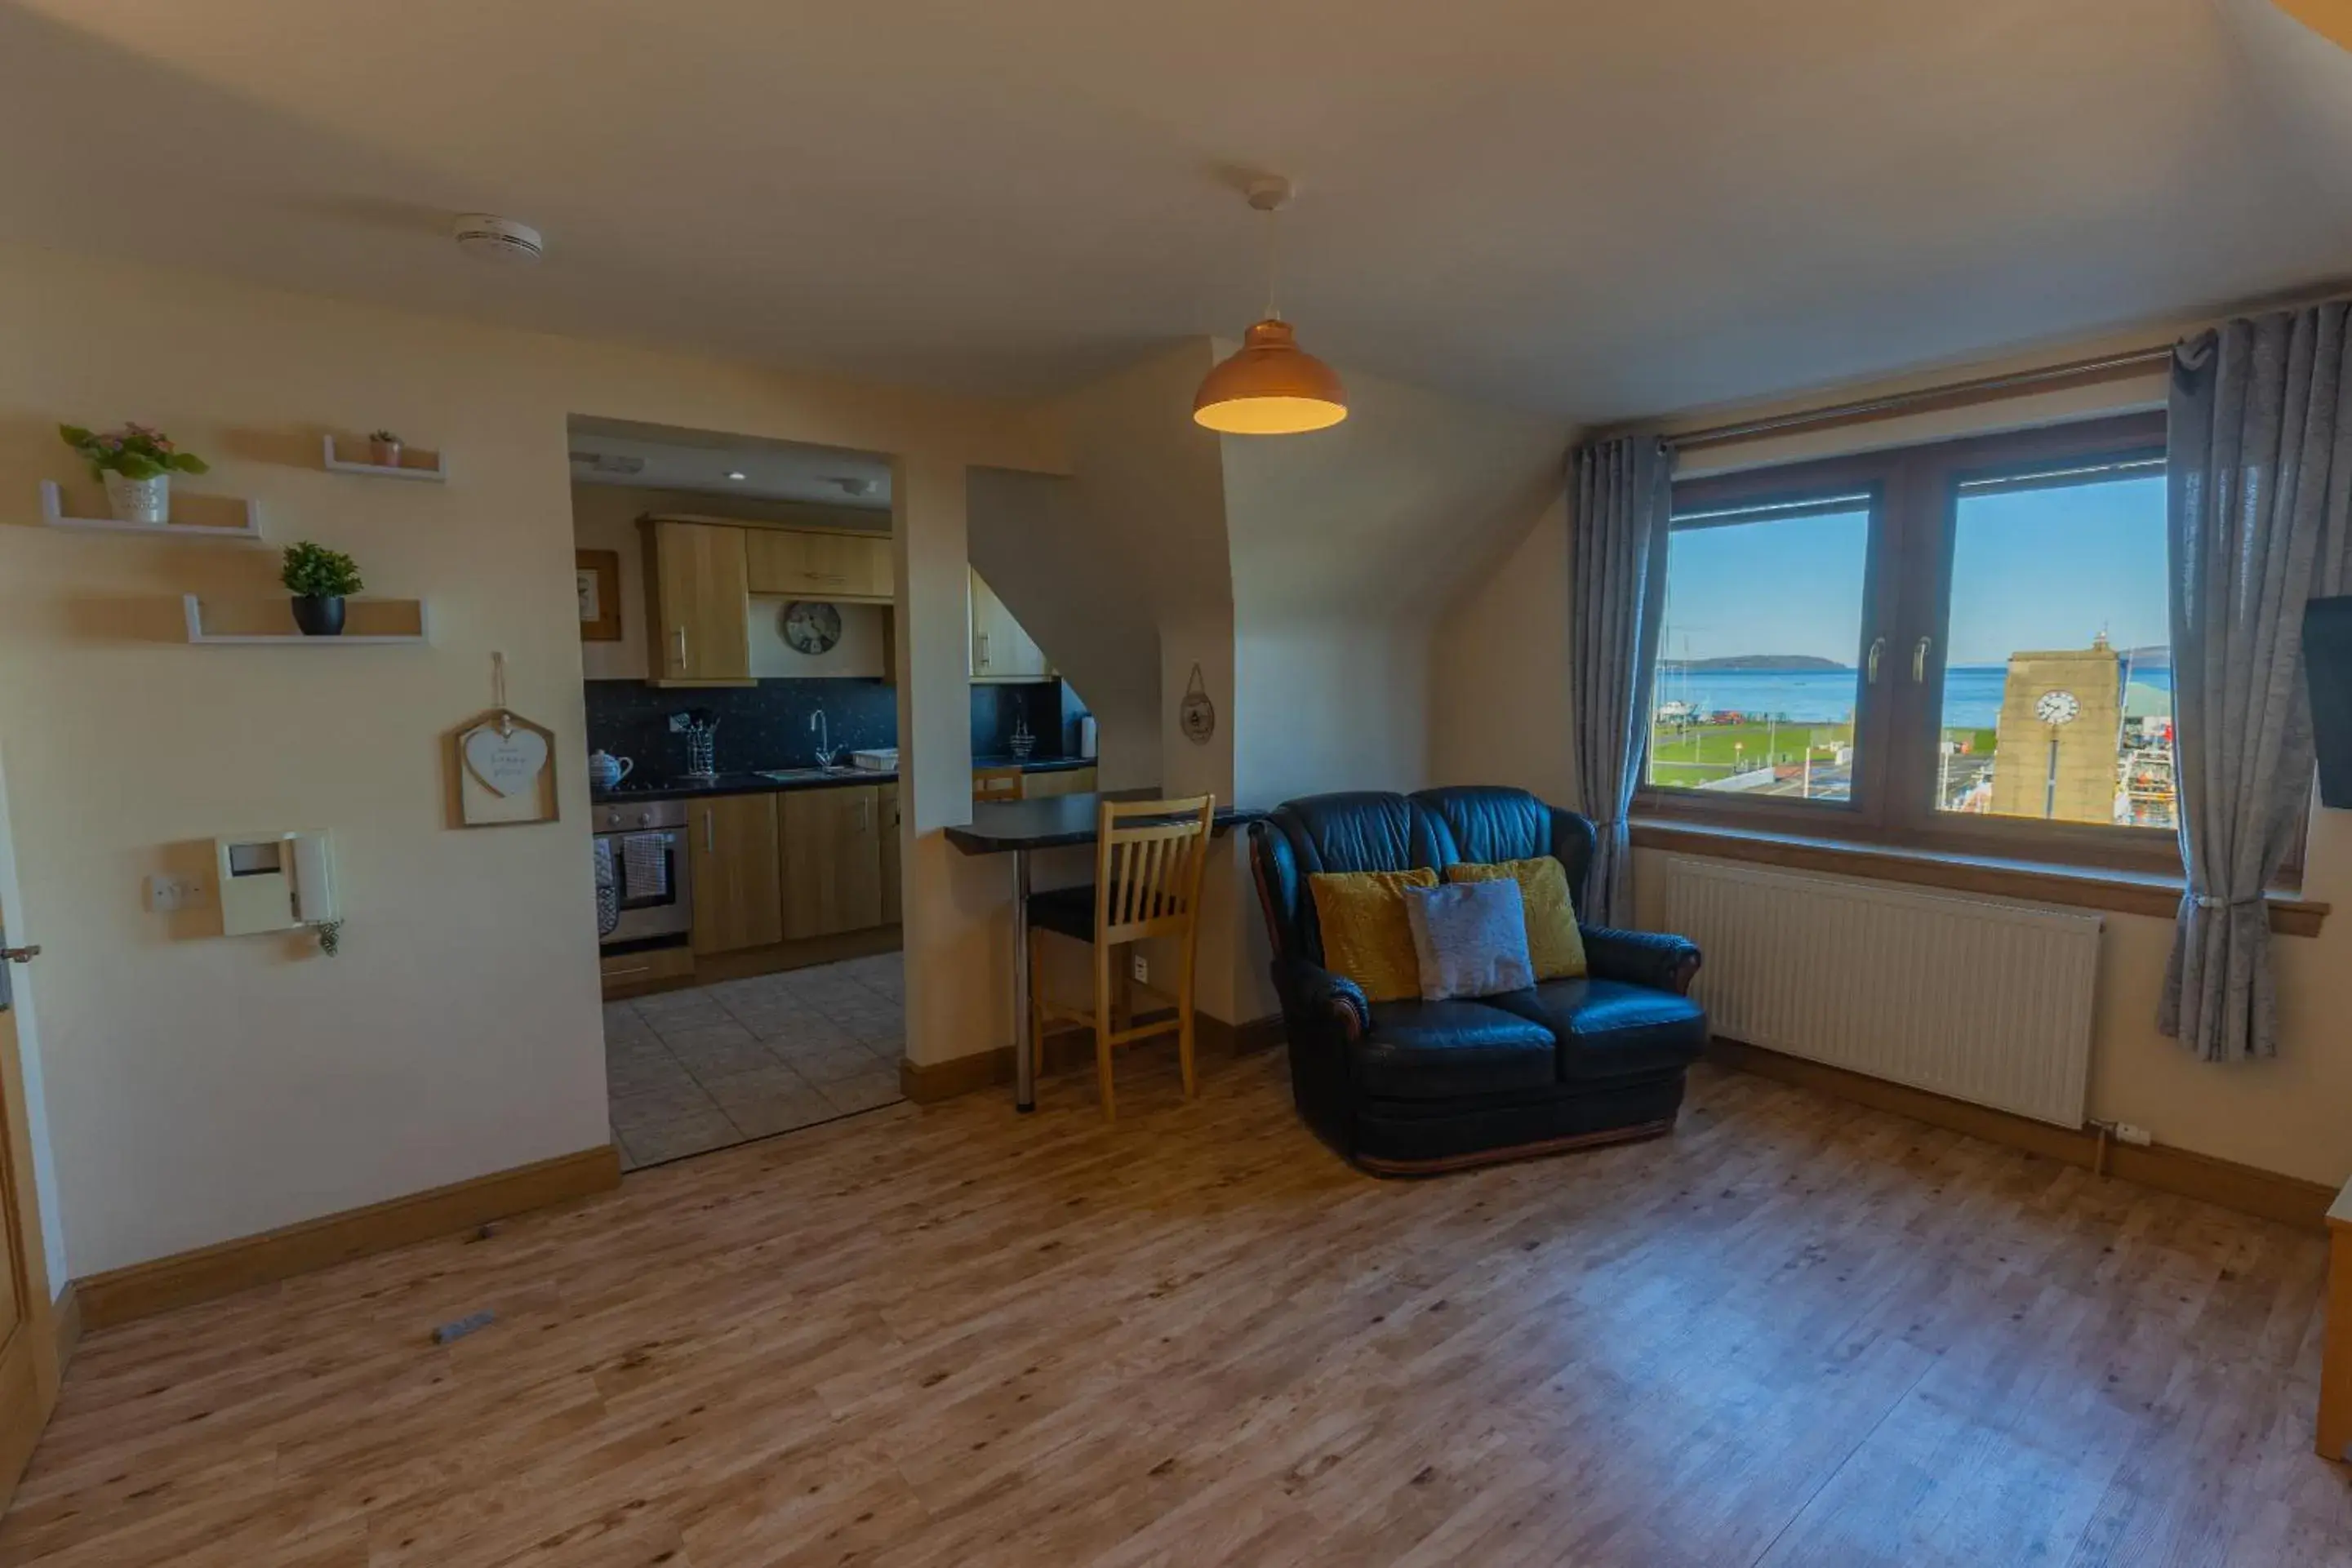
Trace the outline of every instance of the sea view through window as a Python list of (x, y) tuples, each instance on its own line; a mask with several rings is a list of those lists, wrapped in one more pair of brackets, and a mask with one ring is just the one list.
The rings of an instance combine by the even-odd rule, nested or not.
[(2166, 588), (2165, 488), (2160, 458), (2138, 458), (1954, 480), (1949, 490), (1939, 618), (1889, 638), (1866, 626), (1872, 499), (1829, 497), (1675, 518), (1646, 772), (1654, 788), (1836, 804), (1854, 794), (1857, 712), (1874, 670), (1893, 701), (1928, 706), (1904, 732), (1914, 749), (1933, 744), (1933, 761), (1906, 774), (1932, 795), (1932, 814), (2169, 828), (2173, 822), (2171, 669)]

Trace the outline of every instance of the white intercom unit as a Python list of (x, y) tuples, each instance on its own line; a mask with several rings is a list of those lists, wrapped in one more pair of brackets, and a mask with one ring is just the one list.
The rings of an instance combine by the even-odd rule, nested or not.
[(339, 918), (328, 835), (321, 831), (289, 831), (215, 839), (217, 885), (224, 933), (230, 936), (285, 931), (334, 921)]

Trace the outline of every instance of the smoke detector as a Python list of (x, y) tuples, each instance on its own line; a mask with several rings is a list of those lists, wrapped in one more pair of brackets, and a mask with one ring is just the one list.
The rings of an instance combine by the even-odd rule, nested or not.
[(568, 454), (572, 465), (588, 467), (596, 473), (634, 476), (642, 472), (646, 466), (645, 458), (636, 455), (603, 454), (586, 450), (572, 450)]
[(454, 236), (460, 251), (476, 259), (500, 265), (530, 265), (541, 260), (544, 249), (541, 236), (535, 227), (485, 213), (459, 214), (454, 225)]
[(874, 478), (865, 476), (835, 476), (830, 481), (842, 489), (846, 496), (858, 497), (873, 495), (879, 486)]

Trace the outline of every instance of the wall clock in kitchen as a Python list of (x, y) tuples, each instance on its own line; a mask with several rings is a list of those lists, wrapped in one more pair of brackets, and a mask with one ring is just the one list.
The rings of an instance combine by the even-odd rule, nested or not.
[(833, 603), (817, 601), (795, 601), (786, 606), (783, 622), (783, 637), (792, 648), (803, 654), (822, 654), (837, 645), (842, 632), (842, 621), (837, 608)]

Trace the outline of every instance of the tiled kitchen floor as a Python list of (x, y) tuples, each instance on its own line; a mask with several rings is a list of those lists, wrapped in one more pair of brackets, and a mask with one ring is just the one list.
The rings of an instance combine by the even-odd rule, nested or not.
[(901, 955), (891, 953), (824, 966), (607, 1003), (604, 1012), (612, 1122), (624, 1168), (635, 1170), (898, 1102), (904, 1034)]

